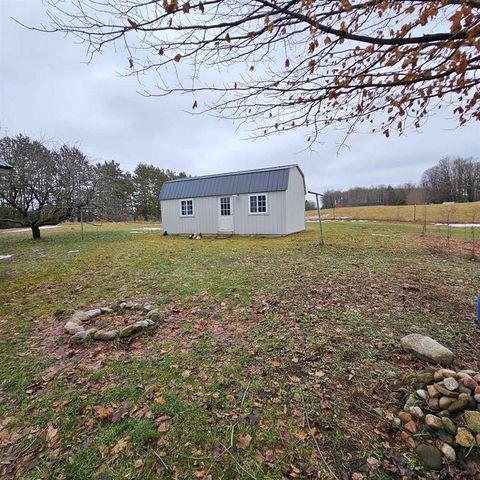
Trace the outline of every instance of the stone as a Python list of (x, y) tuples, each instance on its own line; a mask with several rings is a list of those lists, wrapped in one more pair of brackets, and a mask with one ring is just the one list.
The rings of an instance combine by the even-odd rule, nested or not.
[(423, 389), (419, 389), (415, 392), (417, 396), (418, 397), (423, 400), (427, 402), (428, 402), (429, 396), (427, 391)]
[(439, 399), (437, 398), (430, 398), (428, 402), (428, 405), (429, 409), (434, 410), (439, 410)]
[(82, 325), (69, 321), (64, 325), (64, 329), (68, 334), (73, 335), (79, 332), (80, 332), (84, 331), (84, 327)]
[(114, 309), (113, 309), (109, 307), (101, 307), (101, 313), (108, 314), (110, 314), (114, 312)]
[(432, 470), (438, 471), (442, 469), (442, 455), (440, 451), (432, 445), (422, 444), (416, 448), (416, 452), (425, 467)]
[(445, 379), (450, 377), (454, 377), (456, 376), (456, 372), (455, 371), (450, 369), (446, 369), (442, 368), (443, 369), (439, 369), (436, 373), (440, 376), (440, 379)]
[(453, 462), (457, 461), (456, 460), (456, 453), (454, 449), (447, 443), (444, 443), (441, 448), (442, 453), (448, 461)]
[(428, 385), (427, 387), (427, 391), (429, 395), (430, 398), (439, 398), (441, 395), (441, 393), (436, 389), (434, 385)]
[(461, 394), (460, 394), (458, 399), (461, 400), (463, 400), (467, 402), (467, 404), (465, 408), (467, 410), (475, 410), (476, 406), (477, 406), (475, 400), (469, 395), (463, 393)]
[(400, 428), (402, 424), (401, 420), (399, 419), (401, 418), (395, 417), (394, 417), (392, 421), (395, 426), (395, 427)]
[(92, 319), (102, 314), (101, 309), (97, 308), (98, 309), (92, 309), (84, 312), (88, 317), (88, 319)]
[(404, 431), (402, 431), (400, 435), (400, 439), (411, 448), (415, 448), (417, 445), (417, 443), (412, 436), (408, 433)]
[(457, 431), (457, 428), (455, 424), (450, 418), (445, 417), (441, 419), (445, 430), (452, 435), (455, 435)]
[(456, 400), (449, 406), (447, 410), (451, 413), (455, 413), (465, 409), (465, 407), (467, 407), (469, 402), (467, 400), (461, 399), (457, 399), (459, 400)]
[(453, 391), (457, 389), (459, 387), (459, 383), (452, 377), (448, 377), (443, 380), (443, 384), (449, 391)]
[(443, 410), (437, 413), (438, 416), (443, 418), (446, 417), (450, 417), (450, 412), (447, 410)]
[(120, 330), (118, 336), (121, 338), (125, 338), (130, 336), (140, 331), (142, 327), (140, 327), (135, 324), (130, 324)]
[(476, 439), (477, 446), (480, 448), (480, 434), (477, 434)]
[(414, 418), (419, 419), (423, 418), (424, 416), (424, 414), (421, 408), (417, 406), (413, 406), (415, 407), (410, 407), (408, 411), (411, 413)]
[(466, 448), (470, 448), (473, 444), (474, 438), (470, 431), (466, 428), (462, 427), (459, 427), (455, 439), (455, 441), (457, 444)]
[(77, 311), (73, 313), (69, 320), (70, 322), (74, 323), (81, 324), (84, 322), (89, 320), (91, 318), (83, 311)]
[(404, 426), (405, 430), (411, 433), (416, 433), (418, 429), (416, 424), (414, 420), (407, 422)]
[(403, 411), (401, 412), (400, 412), (398, 416), (399, 416), (400, 420), (404, 423), (408, 423), (409, 422), (413, 419), (411, 414), (407, 412)]
[(147, 313), (147, 318), (155, 322), (161, 319), (161, 315), (160, 310), (156, 309), (152, 310)]
[(434, 430), (442, 430), (444, 427), (442, 420), (442, 419), (436, 416), (431, 414), (427, 414), (425, 417), (425, 423), (426, 425)]
[(448, 409), (448, 408), (455, 400), (455, 398), (443, 396), (439, 399), (439, 408), (442, 410)]
[(155, 324), (155, 322), (154, 321), (150, 319), (146, 319), (146, 323), (147, 321), (149, 326), (154, 326)]
[(458, 392), (451, 391), (446, 388), (440, 383), (436, 383), (434, 386), (435, 388), (441, 395), (454, 398), (458, 398), (459, 394)]
[(111, 331), (104, 330), (100, 330), (102, 331), (97, 331), (94, 335), (94, 339), (96, 340), (107, 341), (115, 339), (118, 335), (118, 331), (116, 330), (109, 330)]
[(407, 410), (411, 407), (416, 405), (417, 401), (417, 399), (415, 395), (414, 394), (410, 394), (407, 398), (406, 403), (405, 401), (404, 409)]
[(454, 441), (454, 437), (450, 434), (448, 433), (444, 430), (439, 430), (435, 432), (437, 437), (443, 442), (445, 443), (452, 444)]
[(401, 338), (401, 344), (404, 350), (414, 353), (418, 357), (424, 360), (437, 363), (443, 366), (447, 366), (451, 364), (455, 357), (453, 352), (430, 337), (418, 334), (411, 334)]
[(475, 394), (477, 395), (473, 395), (475, 396), (473, 397), (476, 402), (479, 403), (480, 403), (480, 394)]
[(143, 306), (143, 310), (147, 312), (149, 312), (155, 309), (155, 306), (149, 303), (145, 303)]
[(474, 376), (473, 377), (474, 380), (479, 384), (480, 384), (480, 373)]
[(476, 394), (480, 394), (480, 386), (479, 386), (475, 388), (474, 393)]
[(98, 330), (95, 328), (91, 328), (85, 331), (86, 335), (85, 341), (86, 340), (93, 339), (95, 334)]
[(135, 305), (131, 302), (121, 302), (119, 306), (120, 309), (132, 309), (134, 306)]
[(79, 331), (73, 335), (72, 334), (71, 341), (74, 343), (82, 343), (86, 340), (87, 336), (87, 335), (86, 331), (85, 331), (81, 330), (83, 331)]
[(480, 412), (476, 411), (467, 411), (466, 410), (465, 415), (466, 424), (471, 431), (476, 433), (480, 433)]
[(141, 320), (136, 322), (135, 321), (134, 325), (141, 329), (146, 328), (148, 328), (150, 325), (148, 321), (146, 320)]
[(458, 383), (463, 386), (472, 390), (475, 390), (478, 386), (477, 382), (469, 375), (468, 374), (460, 378)]
[(470, 395), (472, 394), (472, 390), (466, 387), (460, 385), (457, 390), (460, 393), (467, 393), (465, 394)]
[(477, 371), (469, 369), (463, 369), (458, 372), (457, 375), (467, 375), (473, 377), (477, 375), (478, 373)]
[(429, 384), (433, 382), (434, 380), (434, 372), (426, 370), (427, 371), (419, 372), (417, 375), (417, 382), (424, 384)]

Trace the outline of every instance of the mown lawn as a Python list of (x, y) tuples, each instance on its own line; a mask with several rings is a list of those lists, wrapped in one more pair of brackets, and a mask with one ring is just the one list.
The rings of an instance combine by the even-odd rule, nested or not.
[[(353, 472), (371, 470), (372, 478), (400, 478), (402, 474), (420, 471), (413, 452), (399, 441), (399, 431), (373, 409), (396, 413), (411, 388), (411, 374), (424, 366), (401, 351), (398, 340), (402, 335), (414, 332), (427, 333), (456, 351), (458, 367), (480, 368), (479, 337), (475, 330), (475, 301), (480, 289), (479, 263), (471, 259), (471, 241), (459, 238), (446, 239), (445, 234), (421, 237), (419, 225), (325, 223), (326, 247), (318, 247), (316, 224), (309, 223), (307, 232), (283, 238), (205, 238), (199, 241), (162, 235), (157, 231), (131, 233), (139, 224), (88, 226), (86, 239), (81, 242), (77, 225), (44, 231), (42, 240), (34, 243), (27, 234), (0, 232), (0, 255), (13, 254), (12, 259), (0, 261), (0, 403), (1, 476), (29, 479), (208, 478), (219, 479), (348, 478)], [(74, 309), (106, 305), (123, 300), (154, 303), (163, 311), (163, 319), (149, 332), (134, 339), (74, 346), (63, 333), (64, 321)]]

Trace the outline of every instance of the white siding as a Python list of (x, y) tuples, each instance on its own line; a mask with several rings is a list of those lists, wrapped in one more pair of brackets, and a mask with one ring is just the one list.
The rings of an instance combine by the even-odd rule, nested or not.
[[(267, 214), (250, 214), (249, 207), (249, 194), (232, 195), (232, 208), (234, 220), (234, 234), (241, 235), (283, 235), (304, 230), (305, 190), (302, 176), (297, 168), (293, 166), (290, 170), (288, 190), (277, 192), (266, 192), (267, 198)], [(211, 234), (219, 234), (219, 197), (215, 196), (194, 198), (194, 217), (181, 217), (180, 212), (180, 199), (161, 201), (162, 228), (171, 234), (190, 234), (194, 233)]]
[(288, 188), (286, 192), (286, 234), (287, 234), (305, 230), (305, 190), (304, 179), (298, 168), (291, 168), (290, 171)]

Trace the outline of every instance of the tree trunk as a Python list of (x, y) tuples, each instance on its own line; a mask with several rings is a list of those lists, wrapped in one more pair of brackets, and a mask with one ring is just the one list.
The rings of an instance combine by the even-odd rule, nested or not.
[(41, 238), (40, 235), (40, 228), (37, 226), (31, 226), (32, 234), (34, 240), (37, 240)]

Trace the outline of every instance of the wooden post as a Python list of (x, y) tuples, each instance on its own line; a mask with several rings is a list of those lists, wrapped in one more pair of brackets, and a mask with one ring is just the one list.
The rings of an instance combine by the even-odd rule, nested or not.
[(84, 228), (83, 213), (83, 209), (84, 208), (80, 207), (80, 212), (81, 230), (81, 240), (84, 240)]

